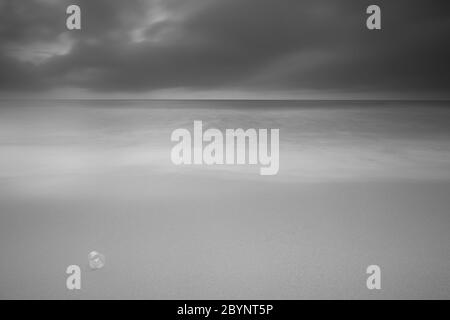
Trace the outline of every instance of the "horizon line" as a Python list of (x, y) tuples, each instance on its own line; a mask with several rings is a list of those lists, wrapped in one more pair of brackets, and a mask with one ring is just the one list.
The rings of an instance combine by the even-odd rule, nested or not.
[(355, 98), (357, 99), (330, 99), (332, 98), (323, 99), (265, 99), (227, 98), (226, 99), (222, 98), (14, 98), (0, 98), (0, 101), (64, 101), (138, 101), (287, 101), (296, 102), (303, 101), (307, 102), (322, 101), (339, 101), (346, 102), (350, 101), (369, 102), (382, 102), (397, 101), (420, 102), (450, 102), (450, 98), (426, 99), (383, 98), (363, 99)]

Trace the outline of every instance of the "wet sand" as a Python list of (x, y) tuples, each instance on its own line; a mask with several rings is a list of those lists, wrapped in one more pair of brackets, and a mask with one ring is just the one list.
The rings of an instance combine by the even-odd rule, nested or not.
[[(360, 183), (307, 184), (248, 182), (203, 178), (194, 175), (181, 177), (134, 173), (90, 177), (78, 181), (77, 192), (44, 193), (25, 196), (12, 192), (7, 181), (1, 181), (0, 209), (2, 213), (0, 227), (0, 247), (2, 254), (0, 265), (1, 298), (145, 298), (159, 299), (210, 298), (261, 299), (344, 298), (448, 298), (450, 294), (448, 283), (450, 260), (448, 255), (449, 233), (448, 183)], [(370, 263), (382, 266), (382, 291), (369, 292), (365, 287), (365, 269)], [(73, 293), (65, 288), (65, 268), (71, 264), (82, 265), (82, 290)], [(104, 269), (92, 271), (87, 268), (87, 255), (93, 249), (106, 254), (107, 263)]]

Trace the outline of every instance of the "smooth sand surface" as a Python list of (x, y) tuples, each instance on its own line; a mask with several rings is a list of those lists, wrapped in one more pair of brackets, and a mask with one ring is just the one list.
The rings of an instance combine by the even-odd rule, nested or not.
[[(14, 192), (8, 181), (2, 180), (0, 186), (0, 249), (2, 256), (0, 263), (0, 298), (149, 298), (156, 299), (233, 298), (237, 299), (366, 298), (450, 298), (448, 283), (450, 266), (448, 247), (450, 241), (449, 227), (448, 183), (337, 183), (333, 184), (269, 183), (262, 181), (237, 181), (187, 175), (183, 177), (133, 172), (78, 178), (76, 189), (35, 192), (26, 196)], [(365, 288), (365, 269), (370, 263), (382, 266), (382, 290), (377, 293)], [(65, 289), (65, 268), (71, 264), (82, 265), (82, 290), (76, 292)], [(93, 272), (87, 268), (87, 255), (92, 249), (106, 254), (106, 267)], [(49, 179), (48, 184), (58, 183)]]

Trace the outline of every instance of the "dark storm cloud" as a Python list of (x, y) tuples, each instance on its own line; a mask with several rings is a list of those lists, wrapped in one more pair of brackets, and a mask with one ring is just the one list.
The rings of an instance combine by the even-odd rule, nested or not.
[[(382, 31), (370, 31), (365, 28), (365, 10), (372, 1), (350, 0), (339, 1), (331, 0), (181, 0), (149, 1), (91, 0), (66, 2), (53, 0), (17, 1), (0, 0), (0, 46), (3, 53), (0, 57), (0, 89), (4, 91), (23, 91), (62, 88), (85, 88), (95, 92), (144, 92), (159, 89), (183, 87), (198, 90), (231, 88), (265, 90), (327, 90), (376, 93), (399, 90), (407, 92), (422, 91), (448, 95), (450, 91), (450, 47), (447, 42), (450, 37), (450, 5), (448, 1), (403, 0), (391, 1), (375, 1), (382, 9)], [(65, 7), (71, 3), (78, 3), (82, 9), (82, 31), (65, 31)], [(41, 50), (49, 52), (40, 56)]]

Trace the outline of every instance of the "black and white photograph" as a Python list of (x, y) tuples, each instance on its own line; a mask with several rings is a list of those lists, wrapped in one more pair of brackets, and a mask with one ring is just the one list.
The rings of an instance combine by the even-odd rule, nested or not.
[[(0, 300), (450, 300), (450, 1), (411, 0), (0, 0)], [(180, 303), (178, 314), (206, 317), (216, 310)], [(228, 314), (270, 314), (272, 305), (262, 305), (257, 309), (236, 305)]]

